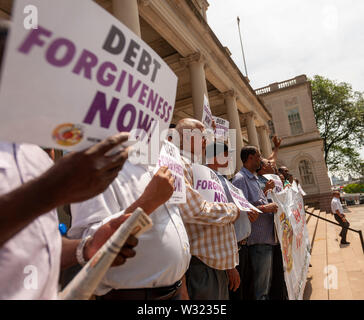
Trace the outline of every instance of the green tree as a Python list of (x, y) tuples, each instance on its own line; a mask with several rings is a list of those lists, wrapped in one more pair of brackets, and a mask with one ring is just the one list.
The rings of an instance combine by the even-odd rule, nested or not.
[(363, 162), (360, 158), (359, 150), (364, 146), (364, 92), (358, 92), (353, 90), (350, 84), (343, 82), (339, 83), (320, 76), (316, 75), (311, 80), (313, 105), (317, 125), (324, 143), (324, 149), (325, 161), (331, 172), (340, 172), (351, 173), (357, 176), (362, 170)]
[(360, 193), (364, 192), (364, 184), (350, 184), (346, 186), (343, 189), (345, 193)]

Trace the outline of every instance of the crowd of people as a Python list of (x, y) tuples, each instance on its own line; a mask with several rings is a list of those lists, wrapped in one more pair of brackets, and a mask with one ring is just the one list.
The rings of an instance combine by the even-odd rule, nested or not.
[[(232, 183), (242, 190), (248, 201), (263, 213), (240, 211), (231, 198), (226, 202), (208, 202), (194, 189), (192, 164), (197, 152), (206, 152), (206, 142), (203, 136), (205, 128), (200, 121), (193, 119), (180, 120), (175, 129), (182, 136), (185, 129), (198, 129), (201, 133), (202, 148), (193, 149), (195, 136), (191, 137), (190, 145), (186, 146), (186, 139), (181, 139), (180, 148), (186, 186), (186, 203), (172, 205), (167, 202), (173, 192), (174, 179), (168, 167), (162, 167), (153, 175), (154, 166), (133, 164), (128, 159), (128, 148), (124, 148), (110, 156), (108, 152), (127, 140), (129, 134), (121, 133), (80, 152), (69, 153), (54, 164), (48, 155), (40, 148), (34, 145), (1, 142), (0, 147), (0, 163), (1, 185), (0, 208), (1, 216), (0, 281), (3, 285), (0, 294), (0, 299), (53, 299), (57, 297), (60, 270), (76, 265), (84, 265), (136, 208), (140, 207), (152, 218), (153, 228), (138, 238), (130, 237), (95, 292), (96, 298), (101, 300), (128, 299), (190, 299), (209, 300), (286, 298), (281, 255), (274, 227), (273, 216), (278, 206), (267, 198), (267, 191), (274, 187), (274, 181), (265, 179), (262, 174), (278, 172), (275, 163), (280, 141), (274, 137), (275, 150), (269, 159), (263, 159), (258, 149), (249, 145), (241, 150), (242, 169), (232, 178)], [(72, 225), (66, 236), (61, 237), (58, 228), (58, 220), (55, 208), (65, 204), (71, 204)], [(218, 161), (220, 149), (227, 157), (229, 151), (226, 144), (221, 149), (216, 142), (207, 147), (213, 149), (214, 161), (208, 165), (218, 176), (226, 189), (227, 179), (217, 170), (229, 164)], [(25, 286), (27, 275), (24, 271), (27, 266), (35, 266), (38, 274), (36, 286)], [(251, 224), (251, 232), (247, 234), (247, 224)]]
[[(218, 170), (227, 167), (229, 151), (228, 146), (221, 142), (206, 143), (204, 124), (198, 120), (186, 118), (179, 121), (174, 128), (180, 137), (179, 147), (183, 166), (186, 189), (186, 203), (172, 204), (168, 202), (174, 192), (174, 178), (170, 170), (164, 165), (155, 172), (155, 166), (144, 164), (135, 164), (128, 160), (129, 148), (124, 146), (129, 134), (123, 131), (85, 150), (69, 153), (54, 163), (46, 152), (36, 145), (0, 142), (0, 299), (58, 299), (60, 271), (72, 267), (85, 265), (97, 251), (136, 208), (141, 208), (153, 220), (153, 228), (137, 238), (130, 236), (95, 292), (95, 298), (101, 300), (174, 300), (181, 299), (204, 300), (248, 300), (287, 299), (281, 251), (274, 225), (274, 215), (279, 207), (269, 198), (269, 191), (275, 187), (274, 181), (266, 179), (265, 174), (278, 174), (286, 187), (294, 181), (286, 167), (277, 168), (277, 155), (282, 139), (273, 138), (274, 150), (268, 159), (263, 158), (258, 148), (251, 146), (242, 147), (240, 154), (243, 165), (231, 180), (232, 184), (241, 190), (248, 201), (259, 210), (241, 211), (234, 202), (228, 191), (228, 179)], [(202, 158), (207, 148), (213, 155), (213, 160), (208, 165), (217, 175), (226, 192), (228, 202), (208, 202), (194, 187), (194, 177), (192, 166), (196, 158)], [(71, 226), (66, 236), (61, 236), (56, 208), (70, 204)], [(186, 139), (185, 130), (199, 132), (201, 145), (196, 149), (196, 134)], [(3, 38), (1, 44), (3, 50), (4, 42)]]

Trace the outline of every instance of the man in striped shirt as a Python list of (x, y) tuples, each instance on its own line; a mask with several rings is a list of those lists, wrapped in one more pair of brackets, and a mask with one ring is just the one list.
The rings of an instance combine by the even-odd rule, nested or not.
[[(206, 141), (203, 135), (205, 128), (203, 124), (199, 121), (194, 119), (183, 119), (177, 123), (176, 129), (179, 133), (181, 154), (185, 166), (184, 171), (186, 186), (186, 203), (179, 205), (180, 211), (190, 242), (191, 259), (190, 266), (186, 274), (186, 280), (189, 297), (193, 300), (229, 300), (228, 283), (228, 278), (225, 270), (234, 268), (238, 263), (238, 250), (234, 227), (234, 222), (239, 216), (239, 210), (234, 203), (208, 202), (194, 189), (192, 165), (194, 158), (199, 158), (204, 154), (206, 146)], [(195, 143), (195, 139), (200, 139), (201, 143)], [(194, 134), (191, 135), (192, 130)]]

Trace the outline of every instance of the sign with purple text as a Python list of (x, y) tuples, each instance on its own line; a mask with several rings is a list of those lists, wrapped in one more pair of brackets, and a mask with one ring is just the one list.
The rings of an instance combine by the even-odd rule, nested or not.
[[(27, 142), (49, 147), (73, 151), (83, 149), (101, 140), (118, 132), (134, 132), (139, 140), (149, 142), (153, 132), (158, 128), (160, 132), (167, 132), (173, 113), (176, 94), (177, 77), (163, 60), (149, 46), (114, 17), (93, 1), (85, 0), (71, 0), (53, 1), (33, 0), (31, 4), (39, 9), (38, 29), (24, 29), (24, 8), (30, 1), (18, 0), (14, 2), (11, 32), (7, 44), (4, 63), (2, 67), (0, 94), (0, 140), (15, 142)], [(165, 136), (159, 138), (164, 141)]]
[(222, 118), (213, 116), (213, 118), (215, 122), (216, 127), (215, 132), (215, 136), (216, 140), (223, 141), (228, 140), (229, 132), (229, 121), (226, 120)]
[(277, 193), (282, 191), (283, 189), (283, 184), (279, 176), (278, 176), (274, 174), (264, 174), (263, 176), (269, 180), (273, 180), (275, 185), (275, 186), (273, 190)]
[(194, 189), (198, 191), (206, 201), (211, 202), (219, 202), (228, 203), (224, 188), (220, 180), (214, 171), (207, 167), (202, 165), (197, 164), (193, 164), (192, 167), (194, 179)]
[(243, 193), (240, 189), (236, 187), (227, 180), (226, 181), (227, 185), (230, 192), (230, 194), (236, 205), (240, 210), (245, 211), (255, 211), (260, 213), (262, 212), (251, 204), (249, 202), (245, 197)]
[(203, 110), (202, 119), (202, 123), (205, 125), (206, 129), (212, 129), (212, 126), (213, 118), (209, 103), (208, 99), (205, 94), (204, 97)]
[(173, 144), (167, 141), (165, 141), (163, 146), (162, 146), (159, 158), (155, 172), (162, 166), (167, 166), (171, 172), (175, 179), (174, 184), (174, 191), (171, 197), (168, 202), (171, 203), (186, 203), (186, 187), (184, 177), (183, 165), (182, 162), (179, 149)]

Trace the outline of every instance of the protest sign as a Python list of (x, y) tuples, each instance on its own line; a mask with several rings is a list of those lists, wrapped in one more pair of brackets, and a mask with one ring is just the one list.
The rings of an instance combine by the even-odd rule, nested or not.
[(203, 111), (202, 118), (202, 122), (205, 126), (208, 129), (212, 129), (212, 126), (213, 118), (209, 103), (208, 99), (205, 94), (204, 96)]
[(273, 180), (275, 184), (273, 191), (277, 193), (282, 191), (283, 189), (283, 184), (279, 176), (278, 176), (274, 174), (264, 174), (263, 176), (269, 180)]
[(281, 245), (284, 270), (284, 275), (287, 288), (288, 294), (290, 300), (302, 300), (306, 281), (310, 258), (310, 246), (305, 218), (304, 204), (301, 194), (295, 191), (294, 188), (289, 187), (278, 193), (273, 192), (271, 196), (273, 200), (278, 206), (278, 211), (274, 215), (274, 220), (279, 240)]
[(220, 180), (214, 171), (207, 167), (202, 165), (197, 164), (193, 164), (192, 167), (194, 179), (194, 189), (196, 190), (201, 194), (203, 198), (209, 202), (221, 202), (228, 203), (224, 188)]
[(228, 140), (229, 130), (229, 121), (225, 120), (225, 119), (214, 116), (213, 117), (216, 127), (215, 132), (215, 136), (216, 140), (223, 141)]
[(226, 183), (228, 187), (230, 194), (238, 208), (243, 211), (252, 211), (252, 210), (262, 213), (261, 211), (249, 203), (249, 202), (245, 197), (242, 191), (236, 187), (227, 180), (226, 179)]
[(184, 174), (182, 162), (179, 150), (175, 145), (167, 141), (165, 141), (162, 147), (157, 165), (155, 172), (162, 166), (167, 166), (171, 172), (175, 179), (174, 184), (174, 191), (172, 196), (168, 202), (173, 204), (176, 203), (186, 203), (186, 187), (184, 178)]
[(163, 60), (149, 46), (114, 17), (93, 1), (85, 0), (73, 0), (53, 1), (33, 0), (31, 4), (38, 8), (39, 14), (38, 28), (27, 30), (23, 24), (24, 19), (23, 10), (29, 1), (17, 0), (14, 4), (11, 31), (7, 42), (1, 80), (0, 97), (0, 115), (2, 122), (0, 129), (0, 140), (4, 141), (33, 143), (46, 147), (64, 149), (70, 151), (81, 150), (107, 137), (122, 131), (127, 132), (137, 129), (139, 139), (148, 142), (153, 132), (159, 125), (159, 130), (167, 132), (173, 113), (177, 83), (177, 77)]

